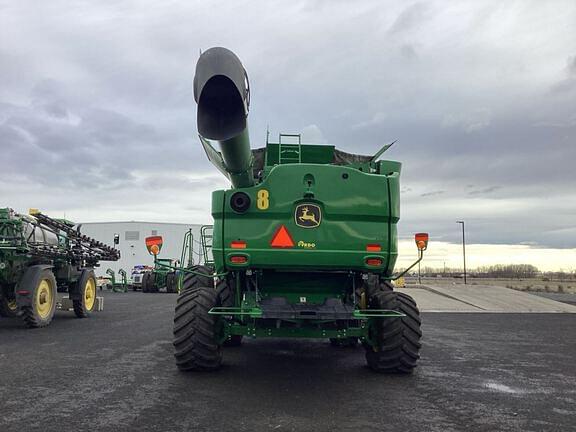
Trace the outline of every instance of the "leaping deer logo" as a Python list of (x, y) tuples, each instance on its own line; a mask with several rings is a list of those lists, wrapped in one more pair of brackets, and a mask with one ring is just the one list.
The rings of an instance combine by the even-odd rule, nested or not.
[(298, 208), (297, 213), (297, 224), (301, 226), (310, 228), (319, 226), (320, 222), (320, 209), (316, 206), (310, 206), (306, 205)]

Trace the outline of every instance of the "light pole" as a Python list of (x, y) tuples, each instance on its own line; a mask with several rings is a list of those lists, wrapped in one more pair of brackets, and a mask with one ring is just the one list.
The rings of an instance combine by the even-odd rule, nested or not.
[(462, 236), (463, 254), (464, 274), (464, 284), (468, 283), (467, 282), (466, 267), (466, 262), (465, 243), (465, 225), (464, 221), (457, 221), (455, 222), (462, 225)]

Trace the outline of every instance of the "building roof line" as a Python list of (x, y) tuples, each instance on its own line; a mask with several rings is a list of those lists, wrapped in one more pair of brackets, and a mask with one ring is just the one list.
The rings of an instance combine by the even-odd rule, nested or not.
[(99, 222), (78, 222), (77, 225), (82, 224), (82, 225), (95, 224), (144, 224), (167, 225), (174, 225), (191, 226), (195, 227), (196, 226), (202, 226), (208, 224), (188, 223), (167, 222), (135, 221), (101, 221)]

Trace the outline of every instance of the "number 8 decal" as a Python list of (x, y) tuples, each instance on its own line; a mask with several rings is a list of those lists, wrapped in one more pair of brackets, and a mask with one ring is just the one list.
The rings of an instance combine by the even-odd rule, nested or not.
[(257, 208), (260, 210), (267, 210), (269, 207), (269, 194), (268, 190), (264, 189), (262, 189), (258, 191), (257, 196)]

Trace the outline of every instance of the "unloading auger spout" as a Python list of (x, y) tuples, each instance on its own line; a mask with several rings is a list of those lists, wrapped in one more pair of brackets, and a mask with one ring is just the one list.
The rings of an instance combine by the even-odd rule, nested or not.
[[(197, 125), (200, 138), (209, 160), (230, 180), (234, 188), (242, 188), (254, 186), (254, 179), (252, 167), (253, 161), (248, 132), (247, 119), (250, 97), (248, 80), (246, 72), (241, 62), (233, 52), (221, 47), (214, 47), (201, 54), (197, 64), (194, 80), (194, 96), (198, 106), (197, 113)], [(220, 153), (212, 146), (211, 142), (217, 142)]]

